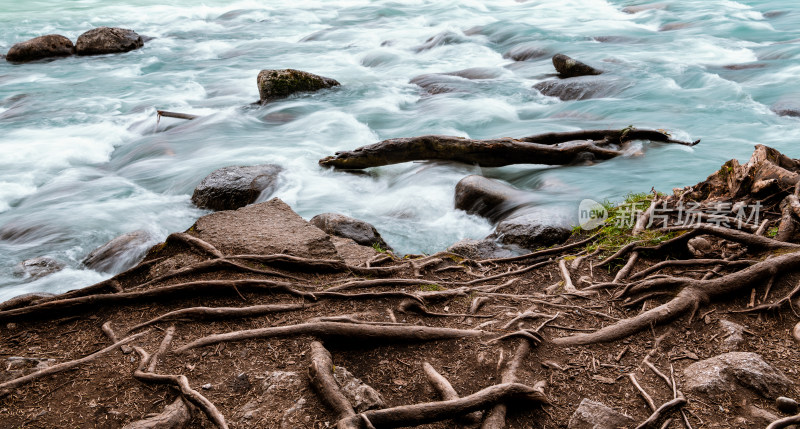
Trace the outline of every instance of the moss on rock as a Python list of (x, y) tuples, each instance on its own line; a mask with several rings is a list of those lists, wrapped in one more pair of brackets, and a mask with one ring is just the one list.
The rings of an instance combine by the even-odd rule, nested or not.
[(257, 80), (261, 104), (276, 99), (285, 97), (298, 92), (310, 92), (335, 86), (340, 86), (339, 82), (333, 79), (294, 69), (284, 69), (280, 70), (262, 70), (258, 75)]

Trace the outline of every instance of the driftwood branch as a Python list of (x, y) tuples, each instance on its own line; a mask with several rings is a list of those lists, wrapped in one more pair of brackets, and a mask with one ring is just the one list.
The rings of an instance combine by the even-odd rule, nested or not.
[(18, 387), (36, 380), (45, 376), (62, 372), (76, 367), (91, 361), (112, 351), (117, 348), (134, 340), (150, 332), (146, 331), (125, 338), (115, 343), (96, 352), (81, 358), (57, 364), (30, 374), (7, 381), (0, 384), (0, 396), (7, 390)]
[(631, 129), (621, 130), (602, 130), (566, 133), (552, 133), (520, 139), (506, 138), (475, 140), (452, 136), (430, 135), (408, 138), (399, 138), (386, 140), (350, 151), (337, 152), (334, 156), (325, 157), (318, 162), (322, 166), (350, 169), (360, 169), (420, 160), (445, 160), (480, 165), (486, 167), (496, 167), (515, 164), (535, 164), (564, 165), (587, 159), (607, 160), (623, 154), (620, 150), (606, 147), (613, 144), (620, 144), (630, 140), (639, 139), (691, 145), (698, 143), (679, 142), (657, 131)]

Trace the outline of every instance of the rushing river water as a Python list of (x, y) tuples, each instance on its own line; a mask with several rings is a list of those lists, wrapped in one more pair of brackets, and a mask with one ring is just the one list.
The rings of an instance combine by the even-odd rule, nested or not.
[[(453, 186), (467, 174), (483, 174), (531, 191), (536, 204), (576, 208), (582, 198), (619, 200), (628, 192), (666, 191), (698, 182), (729, 158), (747, 159), (755, 142), (770, 145), (799, 158), (800, 119), (775, 115), (773, 106), (797, 103), (800, 68), (800, 6), (794, 1), (669, 0), (634, 14), (622, 10), (643, 2), (592, 0), (536, 1), (493, 0), (407, 1), (330, 0), (262, 1), (173, 1), (169, 6), (152, 0), (0, 0), (0, 52), (6, 52), (14, 43), (54, 32), (73, 39), (94, 26), (119, 26), (150, 37), (143, 48), (126, 54), (70, 58), (16, 65), (0, 61), (0, 238), (0, 301), (28, 291), (62, 291), (87, 285), (109, 276), (79, 267), (87, 252), (114, 237), (138, 229), (148, 230), (158, 239), (187, 228), (204, 212), (190, 204), (191, 191), (205, 175), (222, 166), (274, 163), (286, 168), (277, 195), (307, 219), (320, 212), (341, 212), (373, 223), (400, 253), (435, 252), (464, 237), (481, 238), (493, 230), (489, 222), (453, 209)], [(482, 138), (593, 128), (620, 128), (630, 126), (668, 129), (675, 137), (703, 141), (696, 148), (644, 143), (641, 153), (587, 166), (552, 167), (537, 165), (485, 168), (448, 163), (410, 163), (373, 169), (364, 176), (318, 168), (318, 158), (385, 139), (435, 133)], [(531, 86), (554, 76), (550, 56), (561, 52), (603, 69), (626, 85), (608, 98), (566, 101), (541, 95)], [(257, 108), (247, 106), (258, 98), (256, 78), (259, 69), (297, 68), (337, 79), (343, 86), (334, 90), (298, 96)], [(461, 82), (462, 91), (431, 95), (409, 81), (420, 74), (452, 72), (477, 67), (484, 79)], [(68, 269), (32, 282), (12, 275), (15, 263), (44, 254), (68, 263)], [(196, 121), (163, 119), (157, 127), (155, 109), (203, 115)], [(506, 52), (525, 49), (541, 56), (521, 62), (504, 57)]]

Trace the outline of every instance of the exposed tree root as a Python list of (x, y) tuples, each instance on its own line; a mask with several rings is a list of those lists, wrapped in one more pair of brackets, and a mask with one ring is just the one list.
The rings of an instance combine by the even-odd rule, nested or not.
[(798, 317), (800, 316), (792, 305), (792, 301), (800, 292), (800, 282), (796, 287), (786, 295), (777, 301), (769, 304), (764, 304), (751, 308), (743, 310), (731, 311), (731, 313), (742, 313), (764, 311), (775, 311), (780, 309), (786, 304), (788, 304), (792, 312)]
[(323, 273), (326, 272), (350, 272), (362, 275), (372, 275), (376, 276), (387, 275), (392, 275), (407, 268), (402, 266), (386, 267), (364, 267), (352, 266), (337, 260), (330, 260), (305, 258), (284, 254), (275, 254), (271, 255), (237, 255), (227, 256), (226, 259), (231, 260), (239, 259), (252, 261), (268, 265), (285, 268), (292, 271), (301, 272)]
[(176, 349), (176, 353), (182, 353), (194, 348), (225, 342), (230, 342), (258, 338), (283, 337), (297, 335), (309, 335), (322, 338), (354, 339), (376, 341), (424, 341), (441, 340), (481, 336), (487, 333), (483, 331), (471, 330), (464, 330), (411, 325), (400, 326), (394, 325), (374, 325), (331, 322), (320, 322), (237, 331), (221, 334), (206, 336)]
[(209, 243), (201, 239), (186, 233), (181, 232), (177, 232), (169, 235), (165, 241), (167, 245), (177, 242), (184, 244), (193, 249), (199, 251), (199, 253), (210, 256), (213, 258), (222, 258), (225, 256), (218, 249)]
[[(459, 399), (459, 396), (448, 380), (434, 369), (428, 362), (423, 362), (423, 369), (428, 380), (434, 390), (438, 393), (442, 400), (446, 401)], [(476, 411), (457, 418), (457, 420), (466, 425), (473, 425), (479, 423), (482, 417), (482, 412)]]
[(131, 332), (156, 323), (171, 320), (190, 320), (221, 319), (259, 316), (271, 313), (309, 309), (314, 304), (267, 304), (244, 307), (198, 307), (186, 308), (169, 312), (145, 322), (141, 323), (130, 328), (128, 332)]
[(335, 411), (337, 421), (350, 417), (355, 416), (355, 412), (351, 404), (341, 391), (333, 376), (333, 365), (331, 355), (320, 342), (314, 340), (311, 344), (311, 363), (309, 367), (309, 377), (312, 385), (325, 404)]
[(664, 268), (671, 267), (679, 267), (699, 265), (703, 266), (710, 265), (719, 266), (721, 267), (726, 266), (751, 265), (758, 261), (748, 260), (738, 260), (734, 261), (721, 259), (691, 259), (689, 260), (674, 260), (662, 261), (636, 273), (629, 278), (632, 280), (636, 280), (658, 271)]
[(4, 396), (11, 389), (16, 388), (46, 376), (66, 371), (81, 365), (92, 361), (112, 351), (117, 348), (134, 340), (150, 332), (146, 331), (141, 333), (129, 336), (117, 342), (85, 357), (54, 365), (27, 375), (4, 382), (0, 384), (0, 397)]
[[(523, 400), (532, 404), (545, 404), (549, 402), (546, 396), (540, 391), (526, 385), (515, 383), (506, 383), (488, 387), (473, 394), (458, 399), (401, 406), (378, 410), (372, 410), (362, 413), (375, 428), (392, 428), (417, 425), (450, 419), (457, 416), (484, 409), (498, 403), (513, 400)], [(337, 429), (360, 429), (365, 427), (359, 414), (339, 421)]]
[(244, 272), (285, 278), (297, 281), (304, 281), (301, 278), (270, 270), (263, 270), (255, 268), (230, 260), (224, 259), (215, 259), (202, 262), (180, 270), (157, 277), (132, 289), (133, 290), (146, 288), (147, 286), (175, 278), (204, 273), (222, 269), (232, 269), (238, 272)]
[(800, 252), (793, 252), (760, 262), (740, 271), (710, 280), (678, 279), (672, 278), (649, 280), (639, 285), (643, 289), (653, 289), (664, 283), (683, 286), (677, 296), (668, 302), (631, 318), (623, 320), (589, 334), (582, 334), (554, 339), (553, 342), (560, 345), (583, 345), (618, 340), (648, 328), (653, 325), (659, 325), (675, 319), (688, 311), (692, 311), (718, 297), (730, 296), (736, 292), (760, 281), (769, 279), (777, 272), (788, 272), (800, 268)]
[(545, 249), (536, 251), (526, 254), (512, 257), (487, 259), (478, 261), (476, 262), (482, 265), (490, 263), (498, 263), (513, 262), (525, 260), (532, 258), (537, 258), (561, 253), (565, 251), (584, 246), (594, 241), (601, 233), (597, 233), (583, 240), (569, 244)]
[(216, 406), (196, 390), (192, 389), (187, 378), (183, 375), (164, 375), (147, 372), (143, 369), (149, 365), (150, 357), (141, 347), (134, 347), (134, 349), (140, 356), (140, 362), (139, 367), (133, 372), (133, 377), (144, 382), (156, 384), (166, 384), (177, 388), (186, 400), (192, 403), (204, 412), (210, 421), (214, 423), (219, 429), (228, 429), (228, 426), (223, 415), (219, 411)]
[(684, 397), (679, 397), (665, 403), (660, 407), (654, 411), (652, 415), (642, 423), (635, 428), (637, 429), (658, 429), (667, 417), (672, 413), (679, 410), (682, 407), (688, 403)]
[(403, 300), (398, 306), (398, 310), (402, 313), (413, 313), (433, 317), (463, 317), (486, 318), (494, 317), (496, 315), (479, 315), (473, 314), (451, 313), (441, 313), (431, 312), (422, 304), (418, 301), (414, 300)]
[(180, 395), (171, 404), (166, 406), (160, 414), (126, 424), (122, 429), (174, 429), (186, 427), (192, 418), (192, 414), (191, 410), (184, 400)]
[(177, 295), (205, 293), (238, 292), (239, 288), (251, 290), (285, 293), (303, 297), (312, 297), (311, 294), (294, 289), (297, 285), (289, 283), (266, 280), (247, 279), (249, 280), (212, 280), (183, 283), (138, 291), (109, 294), (97, 294), (64, 299), (58, 299), (35, 305), (0, 312), (0, 320), (45, 315), (54, 311), (75, 311), (89, 309), (104, 305), (113, 304), (117, 305), (147, 299), (168, 297)]

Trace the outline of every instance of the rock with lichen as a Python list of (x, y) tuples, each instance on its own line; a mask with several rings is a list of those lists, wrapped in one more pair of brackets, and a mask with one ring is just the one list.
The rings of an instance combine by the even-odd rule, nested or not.
[(75, 50), (78, 55), (97, 55), (115, 53), (122, 53), (141, 48), (144, 44), (142, 37), (133, 30), (113, 27), (98, 27), (85, 32), (78, 37), (75, 46)]
[(257, 77), (257, 81), (260, 97), (260, 101), (262, 104), (275, 99), (283, 98), (298, 92), (312, 92), (341, 85), (339, 82), (333, 79), (294, 69), (283, 69), (281, 70), (262, 70)]
[(73, 54), (75, 50), (74, 46), (71, 40), (63, 36), (55, 34), (52, 34), (38, 37), (15, 44), (9, 50), (6, 55), (6, 60), (10, 62), (25, 62), (48, 58), (57, 57), (69, 56)]

